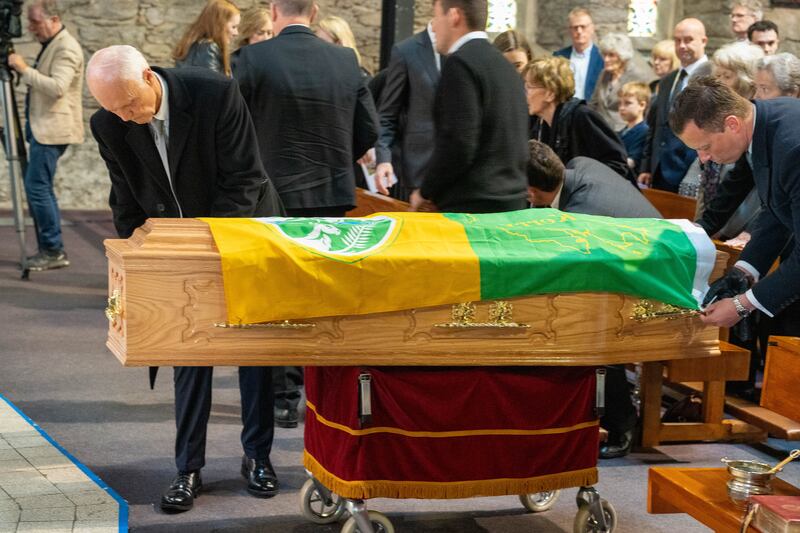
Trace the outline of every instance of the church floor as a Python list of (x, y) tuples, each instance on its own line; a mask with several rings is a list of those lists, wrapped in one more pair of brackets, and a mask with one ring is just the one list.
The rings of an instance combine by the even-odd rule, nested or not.
[[(174, 435), (172, 377), (170, 369), (161, 369), (154, 391), (149, 389), (146, 369), (123, 368), (105, 347), (106, 264), (101, 241), (114, 235), (108, 212), (65, 212), (64, 234), (71, 267), (56, 271), (31, 274), (30, 281), (19, 281), (17, 240), (6, 213), (0, 213), (0, 396), (0, 462), (0, 531), (30, 531), (29, 525), (16, 527), (27, 508), (6, 502), (29, 498), (6, 490), (3, 462), (10, 461), (22, 466), (32, 478), (43, 470), (45, 482), (60, 490), (56, 494), (38, 493), (41, 516), (60, 516), (58, 509), (74, 508), (74, 516), (82, 516), (81, 506), (92, 500), (73, 500), (61, 483), (86, 483), (85, 473), (40, 434), (8, 402), (35, 422), (48, 436), (129, 503), (128, 523), (132, 531), (323, 533), (338, 532), (342, 525), (318, 526), (305, 521), (299, 513), (298, 492), (306, 478), (301, 465), (303, 427), (277, 430), (272, 456), (283, 490), (272, 500), (250, 498), (238, 470), (241, 456), (238, 387), (235, 368), (215, 369), (214, 400), (208, 438), (207, 463), (203, 471), (204, 489), (191, 512), (167, 516), (158, 509), (158, 500), (174, 474), (172, 454)], [(649, 515), (646, 511), (647, 469), (652, 466), (721, 466), (720, 457), (756, 458), (775, 463), (765, 448), (728, 444), (687, 444), (664, 446), (616, 460), (600, 462), (599, 492), (615, 506), (619, 519), (618, 532), (699, 532), (708, 530), (686, 515)], [(458, 500), (369, 500), (368, 508), (388, 513), (398, 532), (424, 533), (537, 532), (572, 531), (575, 490), (564, 490), (552, 510), (536, 515), (526, 513), (515, 496)], [(779, 477), (800, 486), (800, 464), (790, 464)], [(791, 449), (791, 442), (769, 441), (773, 448)], [(97, 493), (103, 490), (95, 484), (80, 492)], [(48, 471), (64, 470), (64, 478), (50, 477)], [(2, 517), (14, 515), (13, 526), (7, 526)], [(106, 500), (88, 505), (112, 505), (105, 491)], [(18, 432), (20, 439), (7, 438), (6, 432)], [(52, 451), (30, 452), (33, 448), (46, 449), (45, 441)], [(113, 528), (112, 520), (102, 515), (107, 526)], [(50, 500), (64, 505), (43, 506)], [(32, 228), (28, 228), (28, 241), (32, 243)], [(48, 526), (44, 531), (61, 531)]]

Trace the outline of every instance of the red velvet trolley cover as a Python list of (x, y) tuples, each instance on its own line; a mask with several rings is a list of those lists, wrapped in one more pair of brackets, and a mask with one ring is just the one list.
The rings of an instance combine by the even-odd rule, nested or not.
[[(539, 367), (527, 368), (307, 367), (305, 384), (307, 396), (304, 466), (331, 491), (345, 498), (452, 498), (523, 494), (596, 484), (599, 426), (594, 410), (596, 385), (594, 368), (572, 367)], [(371, 421), (360, 424), (358, 375), (364, 372), (371, 374)]]

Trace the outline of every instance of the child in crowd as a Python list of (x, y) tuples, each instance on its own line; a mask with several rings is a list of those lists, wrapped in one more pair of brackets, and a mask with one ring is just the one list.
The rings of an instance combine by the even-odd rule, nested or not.
[(619, 114), (626, 125), (619, 133), (628, 155), (627, 163), (637, 174), (641, 172), (640, 167), (648, 131), (648, 126), (644, 119), (644, 115), (650, 99), (651, 92), (647, 84), (642, 82), (630, 82), (623, 85), (619, 92)]

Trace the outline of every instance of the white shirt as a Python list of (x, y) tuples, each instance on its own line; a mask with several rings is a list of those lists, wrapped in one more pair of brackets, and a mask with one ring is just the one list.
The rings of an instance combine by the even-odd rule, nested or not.
[[(747, 262), (739, 260), (735, 264), (734, 266), (746, 271), (752, 276), (755, 282), (759, 282), (760, 275), (757, 269)], [(745, 294), (746, 298), (758, 309), (770, 317), (775, 316), (760, 304), (754, 296), (752, 289), (749, 289)], [(752, 170), (752, 149), (753, 139), (756, 121), (757, 108), (753, 103), (753, 135), (751, 135), (751, 140), (746, 153), (747, 160)]]
[(595, 46), (591, 43), (583, 52), (577, 52), (573, 45), (571, 54), (569, 59), (570, 63), (570, 67), (574, 75), (575, 89), (575, 97), (582, 99), (587, 99), (592, 96), (585, 93), (589, 64), (593, 46)]
[(708, 61), (708, 57), (704, 54), (700, 59), (689, 65), (681, 68), (687, 72), (687, 76), (685, 76), (680, 85), (677, 89), (678, 93), (682, 91), (686, 86), (689, 80), (700, 67)]
[(476, 39), (481, 39), (488, 40), (488, 34), (483, 31), (474, 31), (466, 34), (461, 37), (453, 44), (448, 52), (448, 55), (455, 53), (459, 49), (465, 44), (470, 41)]
[(441, 54), (437, 51), (436, 46), (436, 35), (432, 28), (432, 24), (429, 22), (426, 29), (428, 35), (431, 41), (434, 54), (436, 67), (438, 71), (441, 71)]
[(167, 176), (172, 194), (178, 208), (179, 214), (182, 218), (182, 210), (174, 190), (168, 159), (169, 129), (169, 91), (168, 86), (164, 79), (157, 73), (153, 72), (161, 87), (162, 91), (160, 106), (149, 123), (148, 126), (161, 160)]

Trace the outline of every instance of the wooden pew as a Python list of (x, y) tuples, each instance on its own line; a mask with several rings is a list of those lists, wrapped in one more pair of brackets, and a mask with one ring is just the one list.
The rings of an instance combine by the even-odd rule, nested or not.
[(692, 221), (695, 219), (696, 208), (696, 200), (693, 198), (682, 196), (672, 192), (649, 188), (642, 190), (643, 194), (665, 219), (686, 219)]
[(726, 410), (738, 418), (765, 429), (772, 437), (788, 440), (800, 440), (800, 406), (797, 400), (796, 389), (800, 379), (800, 337), (771, 336), (769, 342), (760, 406), (734, 397), (726, 399)]
[[(747, 380), (750, 360), (750, 352), (726, 342), (727, 330), (720, 329), (720, 347), (723, 354), (722, 365), (719, 359), (703, 358), (690, 361), (671, 361), (644, 363), (642, 371), (642, 447), (652, 447), (664, 442), (701, 440), (756, 441), (763, 440), (766, 435), (762, 429), (738, 420), (722, 420), (725, 404), (725, 381)], [(689, 423), (661, 423), (661, 393), (664, 382), (683, 384), (691, 390), (696, 390), (702, 394), (703, 400), (702, 422)], [(643, 194), (666, 219), (695, 219), (696, 200), (670, 192), (654, 189), (644, 189)], [(732, 267), (739, 255), (740, 250), (731, 247), (719, 241), (715, 241), (716, 248), (729, 254), (727, 268)]]
[(399, 200), (363, 189), (357, 187), (356, 192), (357, 206), (352, 210), (347, 212), (347, 216), (354, 217), (361, 217), (380, 212), (404, 212), (409, 210), (409, 204)]

